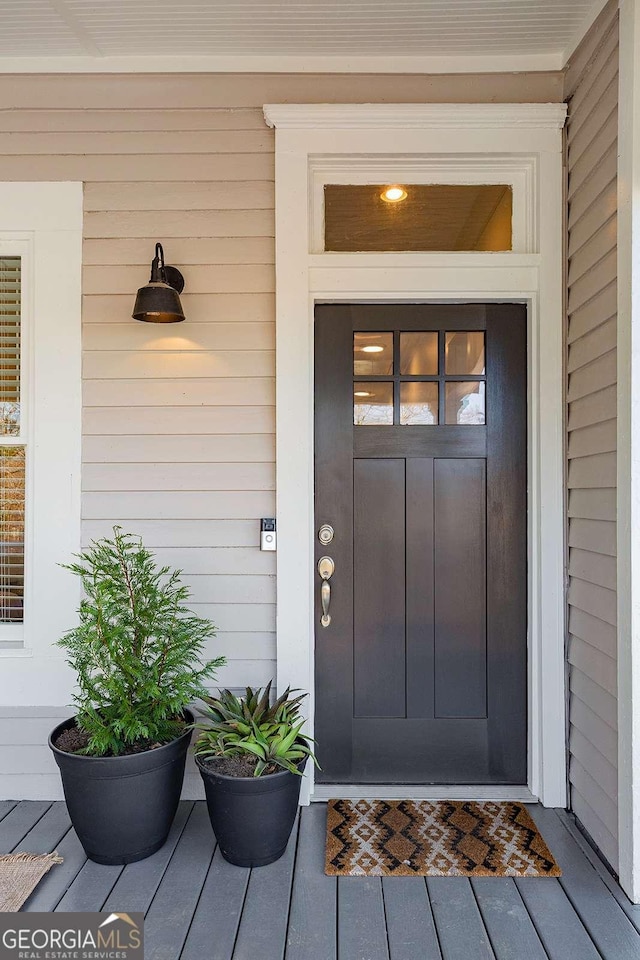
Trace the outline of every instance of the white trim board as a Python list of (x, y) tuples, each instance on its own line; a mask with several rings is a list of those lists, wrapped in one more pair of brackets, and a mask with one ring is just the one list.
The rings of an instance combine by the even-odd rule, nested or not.
[[(488, 104), (461, 103), (389, 104), (385, 103), (353, 104), (322, 104), (268, 104), (263, 107), (266, 124), (279, 130), (289, 129), (302, 130), (371, 130), (379, 137), (379, 129), (401, 129), (406, 132), (445, 129), (465, 133), (471, 130), (486, 129), (512, 134), (514, 129), (530, 129), (559, 130), (563, 128), (567, 110), (564, 103)], [(378, 155), (388, 155), (385, 145), (378, 139)], [(474, 153), (471, 143), (467, 141), (465, 153)], [(488, 152), (480, 147), (477, 152), (480, 157)], [(434, 149), (429, 152), (435, 159), (439, 152)], [(331, 154), (338, 154), (338, 149), (332, 149)], [(399, 153), (395, 148), (390, 155)], [(499, 153), (494, 147), (492, 154)]]
[[(316, 301), (519, 301), (529, 304), (529, 765), (528, 791), (548, 806), (566, 805), (563, 537), (563, 397), (562, 393), (563, 311), (562, 123), (567, 109), (562, 105), (464, 105), (452, 113), (449, 105), (385, 105), (351, 106), (265, 105), (265, 119), (276, 128), (276, 237), (277, 315), (276, 376), (277, 406), (277, 509), (280, 536), (277, 560), (277, 635), (278, 683), (313, 691), (314, 597), (316, 579), (314, 567), (313, 328)], [(450, 182), (482, 182), (493, 158), (495, 176), (505, 176), (502, 165), (507, 157), (529, 214), (521, 216), (515, 238), (517, 251), (510, 254), (327, 254), (318, 252), (318, 185), (340, 165), (342, 175), (364, 176), (369, 162), (371, 183), (379, 176), (380, 164), (406, 163), (410, 154), (412, 182), (433, 182), (433, 163)], [(306, 802), (314, 791), (311, 773), (302, 790)]]
[(512, 801), (528, 803), (536, 802), (536, 799), (527, 788), (502, 786), (486, 787), (464, 786), (466, 785), (436, 787), (428, 786), (399, 787), (394, 784), (388, 785), (321, 784), (315, 786), (311, 802), (323, 802), (335, 798), (352, 800), (367, 799), (402, 800), (437, 800)]
[(560, 71), (565, 65), (563, 51), (529, 54), (413, 56), (352, 55), (332, 56), (313, 55), (308, 57), (295, 55), (159, 56), (94, 56), (0, 57), (0, 74), (102, 74), (117, 73), (140, 74), (194, 73), (341, 74), (409, 74), (424, 75), (447, 74), (550, 72)]
[(618, 265), (617, 372), (618, 394), (617, 423), (617, 559), (618, 805), (619, 867), (620, 884), (633, 902), (640, 903), (640, 120), (640, 61), (640, 0), (620, 0), (619, 156), (618, 177)]
[(0, 651), (0, 703), (3, 707), (70, 703), (74, 677), (65, 662), (65, 654), (52, 645), (74, 623), (81, 590), (76, 578), (59, 567), (80, 549), (81, 395), (81, 300), (83, 184), (74, 182), (0, 182), (0, 251), (7, 255), (13, 252), (25, 257), (23, 319), (26, 356), (25, 386), (27, 391), (27, 467), (25, 620), (19, 646), (14, 646), (7, 631), (0, 631), (9, 641)]

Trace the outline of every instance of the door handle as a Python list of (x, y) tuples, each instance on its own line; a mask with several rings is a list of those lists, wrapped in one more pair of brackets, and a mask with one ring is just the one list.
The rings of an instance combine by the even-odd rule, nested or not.
[(322, 614), (320, 622), (323, 627), (328, 627), (331, 621), (330, 611), (331, 589), (329, 581), (335, 570), (335, 565), (332, 558), (326, 556), (319, 559), (317, 567), (318, 572), (322, 580), (321, 591), (321, 600)]

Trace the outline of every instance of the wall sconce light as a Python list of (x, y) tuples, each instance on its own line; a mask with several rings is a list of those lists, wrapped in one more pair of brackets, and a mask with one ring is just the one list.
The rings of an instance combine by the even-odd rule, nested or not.
[(142, 321), (156, 323), (170, 323), (183, 321), (185, 317), (181, 304), (179, 294), (184, 290), (184, 277), (178, 269), (172, 266), (165, 265), (163, 248), (160, 243), (156, 243), (155, 250), (155, 256), (151, 265), (151, 274), (149, 283), (138, 289), (132, 318)]

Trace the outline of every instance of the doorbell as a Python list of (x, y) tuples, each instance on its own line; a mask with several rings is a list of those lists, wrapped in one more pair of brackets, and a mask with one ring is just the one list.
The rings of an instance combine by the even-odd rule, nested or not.
[(264, 551), (276, 551), (276, 518), (262, 518), (260, 522), (260, 549)]

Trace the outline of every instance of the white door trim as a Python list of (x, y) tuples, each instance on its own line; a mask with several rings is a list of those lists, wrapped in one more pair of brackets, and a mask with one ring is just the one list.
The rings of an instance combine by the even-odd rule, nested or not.
[[(311, 691), (310, 715), (313, 719), (314, 563), (313, 322), (316, 301), (523, 301), (529, 306), (529, 767), (528, 789), (547, 806), (566, 805), (563, 511), (563, 215), (561, 130), (567, 110), (563, 104), (367, 105), (269, 105), (264, 107), (267, 123), (276, 127), (276, 267), (277, 335), (276, 352), (278, 557), (277, 562), (277, 663), (279, 688), (290, 685)], [(513, 254), (330, 254), (318, 252), (318, 181), (337, 167), (360, 183), (370, 162), (369, 182), (379, 182), (381, 165), (404, 165), (411, 159), (411, 182), (474, 182), (469, 170), (494, 166), (494, 175), (519, 185), (528, 213), (516, 215)], [(312, 774), (306, 780), (305, 802), (313, 792)]]

